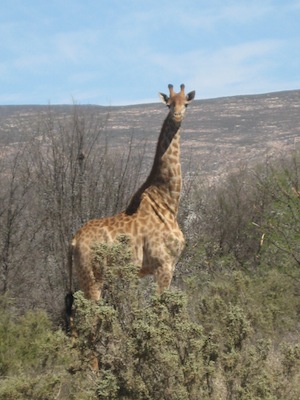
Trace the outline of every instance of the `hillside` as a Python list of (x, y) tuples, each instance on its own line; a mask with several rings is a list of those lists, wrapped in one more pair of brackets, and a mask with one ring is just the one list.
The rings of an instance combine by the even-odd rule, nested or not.
[[(195, 100), (190, 107), (186, 120), (183, 125), (182, 150), (182, 156), (183, 166), (185, 170), (189, 169), (200, 172), (214, 179), (231, 170), (240, 162), (247, 162), (252, 164), (267, 157), (286, 152), (297, 145), (300, 135), (300, 90), (266, 94), (229, 97), (207, 100)], [(166, 110), (161, 103), (118, 107), (86, 106), (78, 106), (81, 113), (101, 126), (105, 120), (105, 130), (109, 139), (109, 148), (122, 148), (127, 145), (131, 137), (138, 145), (146, 141), (147, 145), (148, 161), (151, 162), (155, 149), (155, 145), (162, 122), (166, 114)], [(54, 116), (63, 120), (71, 118), (73, 106), (60, 105), (46, 106), (36, 106), (0, 106), (0, 144), (5, 146), (14, 143), (25, 140), (32, 134), (38, 134), (40, 122), (50, 113)]]

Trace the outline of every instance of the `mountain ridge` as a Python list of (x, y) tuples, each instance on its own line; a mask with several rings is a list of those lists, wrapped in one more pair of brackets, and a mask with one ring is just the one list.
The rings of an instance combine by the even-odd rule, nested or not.
[[(261, 94), (242, 95), (196, 100), (189, 107), (186, 118), (182, 125), (182, 159), (183, 169), (202, 174), (212, 179), (219, 178), (225, 173), (235, 168), (241, 163), (253, 164), (289, 151), (299, 146), (300, 128), (300, 90), (287, 90)], [(109, 138), (109, 145), (112, 150), (123, 150), (132, 139), (138, 145), (146, 142), (146, 164), (150, 163), (154, 157), (155, 146), (162, 123), (167, 113), (167, 109), (160, 103), (147, 103), (134, 105), (118, 106), (76, 105), (14, 105), (0, 106), (0, 146), (6, 146), (26, 140), (28, 136), (37, 135), (43, 121), (49, 117), (49, 113), (59, 120), (71, 118), (74, 106), (85, 120), (99, 126), (104, 125), (105, 136)]]

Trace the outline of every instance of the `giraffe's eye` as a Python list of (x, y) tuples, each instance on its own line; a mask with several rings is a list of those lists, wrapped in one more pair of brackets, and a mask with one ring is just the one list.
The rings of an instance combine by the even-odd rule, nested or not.
[(188, 103), (186, 103), (185, 106), (186, 109), (188, 107)]

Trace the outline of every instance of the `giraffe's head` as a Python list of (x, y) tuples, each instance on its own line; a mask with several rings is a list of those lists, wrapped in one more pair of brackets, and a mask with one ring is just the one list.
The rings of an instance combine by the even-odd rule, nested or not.
[(171, 115), (174, 121), (178, 123), (182, 121), (184, 117), (186, 109), (189, 103), (194, 99), (195, 95), (195, 91), (189, 92), (186, 96), (184, 92), (185, 86), (183, 83), (180, 87), (181, 89), (179, 93), (174, 93), (173, 85), (169, 84), (168, 86), (170, 94), (169, 96), (163, 93), (158, 93), (163, 103), (167, 105), (170, 109)]

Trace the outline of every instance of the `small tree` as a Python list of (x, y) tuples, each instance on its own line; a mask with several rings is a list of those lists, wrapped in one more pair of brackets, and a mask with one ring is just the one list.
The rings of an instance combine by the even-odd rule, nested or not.
[(34, 183), (27, 156), (29, 147), (27, 144), (21, 145), (17, 152), (13, 149), (11, 154), (5, 159), (1, 160), (0, 174), (1, 182), (1, 189), (0, 194), (1, 198), (0, 215), (0, 266), (1, 270), (0, 293), (4, 294), (9, 291), (13, 293), (19, 293), (20, 296), (24, 295), (23, 289), (21, 284), (26, 274), (31, 275), (30, 269), (24, 267), (27, 263), (30, 264), (32, 260), (32, 254), (35, 250), (36, 245), (35, 238), (41, 227), (41, 221), (34, 221), (30, 212), (33, 199), (33, 189)]

